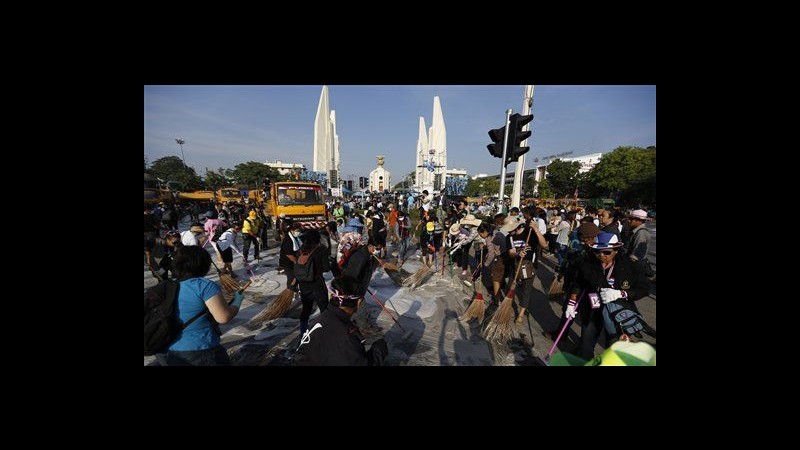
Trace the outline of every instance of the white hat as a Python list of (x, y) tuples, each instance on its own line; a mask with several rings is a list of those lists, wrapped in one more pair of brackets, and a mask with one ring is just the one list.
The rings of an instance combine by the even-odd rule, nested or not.
[(460, 233), (460, 227), (458, 223), (455, 223), (450, 226), (449, 233), (451, 235), (456, 235)]
[(472, 214), (469, 214), (460, 220), (460, 224), (464, 225), (468, 225), (479, 226), (482, 222), (478, 219)]
[(524, 224), (524, 222), (520, 222), (515, 216), (510, 216), (505, 218), (502, 226), (499, 230), (505, 234), (507, 234), (516, 229), (520, 224)]
[(639, 209), (632, 211), (628, 216), (629, 218), (633, 218), (643, 220), (647, 220), (647, 212), (641, 209)]

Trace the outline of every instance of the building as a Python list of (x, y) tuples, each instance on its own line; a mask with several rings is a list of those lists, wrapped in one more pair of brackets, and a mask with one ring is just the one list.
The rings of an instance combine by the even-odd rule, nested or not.
[(301, 172), (306, 170), (306, 168), (303, 164), (297, 163), (284, 163), (278, 159), (277, 161), (273, 162), (268, 161), (264, 163), (269, 167), (276, 169), (279, 173), (283, 175), (292, 174), (299, 170)]
[(339, 147), (339, 139), (336, 133), (336, 122), (335, 111), (330, 110), (328, 90), (328, 86), (323, 86), (314, 125), (313, 172), (325, 172), (328, 174), (329, 186), (336, 187), (339, 185), (340, 160)]
[(447, 167), (446, 129), (439, 97), (435, 95), (433, 109), (432, 126), (426, 131), (424, 118), (420, 116), (418, 141), (416, 151), (416, 173), (414, 187), (419, 191), (426, 190), (431, 191), (444, 189)]
[(452, 168), (454, 169), (446, 169), (445, 172), (447, 177), (460, 178), (468, 178), (467, 172), (466, 169), (458, 169)]
[(370, 172), (368, 189), (371, 191), (376, 191), (391, 190), (391, 173), (383, 168), (384, 160), (385, 156), (377, 156), (378, 162), (378, 167), (374, 170)]

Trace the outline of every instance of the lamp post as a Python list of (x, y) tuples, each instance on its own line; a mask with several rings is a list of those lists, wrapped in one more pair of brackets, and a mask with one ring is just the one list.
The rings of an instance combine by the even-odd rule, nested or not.
[(185, 160), (184, 154), (182, 148), (182, 146), (185, 142), (185, 140), (178, 138), (174, 140), (178, 143), (180, 147), (182, 156), (182, 158), (184, 165), (186, 165)]

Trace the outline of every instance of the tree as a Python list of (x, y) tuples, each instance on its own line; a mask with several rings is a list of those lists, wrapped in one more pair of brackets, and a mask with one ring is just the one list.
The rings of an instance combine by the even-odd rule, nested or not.
[(205, 182), (207, 189), (215, 191), (220, 188), (228, 185), (228, 181), (224, 175), (225, 169), (219, 168), (217, 172), (214, 172), (206, 168), (205, 178)]
[(576, 187), (577, 177), (581, 166), (579, 161), (566, 162), (559, 159), (556, 159), (547, 166), (547, 173), (546, 178), (549, 182), (555, 197), (562, 197), (573, 194)]
[(547, 178), (543, 180), (538, 184), (538, 198), (554, 198), (554, 192)]
[(247, 186), (247, 188), (255, 188), (260, 187), (262, 180), (266, 177), (270, 177), (271, 180), (278, 180), (279, 174), (277, 170), (257, 161), (249, 161), (249, 162), (237, 164), (231, 174), (235, 181), (240, 184)]
[(535, 175), (531, 175), (524, 179), (523, 187), (522, 191), (525, 196), (533, 196), (534, 190), (538, 182), (535, 179)]
[(613, 151), (604, 155), (596, 166), (589, 172), (591, 181), (604, 190), (607, 196), (616, 195), (618, 203), (636, 206), (643, 202), (655, 203), (656, 153), (655, 147), (646, 149), (639, 147), (628, 147), (620, 146)]
[(194, 190), (202, 187), (202, 181), (192, 168), (186, 166), (180, 158), (175, 156), (168, 156), (153, 161), (150, 172), (157, 177), (165, 181), (176, 181), (182, 184), (188, 190)]

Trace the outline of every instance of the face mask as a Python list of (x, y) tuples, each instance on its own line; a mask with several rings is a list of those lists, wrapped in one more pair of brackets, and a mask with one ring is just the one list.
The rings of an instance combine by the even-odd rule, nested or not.
[(381, 251), (381, 250), (376, 248), (376, 249), (373, 250), (372, 254), (375, 255), (379, 255)]

